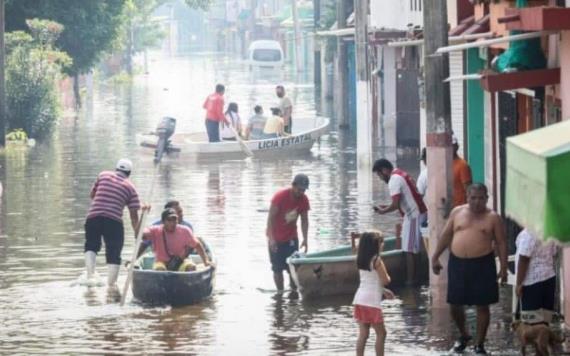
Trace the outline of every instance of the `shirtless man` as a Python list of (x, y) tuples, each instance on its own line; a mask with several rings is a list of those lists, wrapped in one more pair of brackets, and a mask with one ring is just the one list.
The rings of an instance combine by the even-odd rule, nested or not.
[[(501, 217), (486, 206), (488, 200), (487, 189), (483, 184), (475, 183), (468, 188), (468, 204), (462, 205), (453, 209), (440, 237), (434, 254), (432, 258), (432, 267), (434, 274), (438, 275), (443, 267), (439, 261), (440, 256), (448, 247), (450, 251), (448, 266), (448, 289), (447, 300), (451, 308), (451, 314), (461, 334), (454, 346), (454, 352), (462, 352), (472, 338), (466, 330), (464, 305), (475, 305), (477, 309), (477, 337), (474, 349), (476, 354), (485, 354), (484, 343), (490, 319), (489, 305), (498, 302), (498, 291), (497, 278), (501, 277), (501, 285), (507, 282), (507, 250), (504, 226)], [(500, 259), (500, 272), (497, 276), (494, 249), (496, 243)]]

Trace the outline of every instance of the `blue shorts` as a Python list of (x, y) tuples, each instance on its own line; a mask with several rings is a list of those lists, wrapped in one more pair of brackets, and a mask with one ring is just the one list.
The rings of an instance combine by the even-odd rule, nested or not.
[(277, 251), (275, 252), (269, 250), (270, 259), (271, 263), (272, 271), (278, 273), (284, 271), (290, 272), (286, 261), (292, 254), (298, 250), (298, 239), (294, 239), (286, 242), (277, 242)]

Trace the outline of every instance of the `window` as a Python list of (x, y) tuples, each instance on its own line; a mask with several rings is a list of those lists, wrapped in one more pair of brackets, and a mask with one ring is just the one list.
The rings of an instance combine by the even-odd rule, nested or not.
[(253, 60), (257, 61), (266, 62), (273, 62), (280, 61), (281, 59), (281, 53), (279, 50), (275, 49), (255, 49), (253, 52)]

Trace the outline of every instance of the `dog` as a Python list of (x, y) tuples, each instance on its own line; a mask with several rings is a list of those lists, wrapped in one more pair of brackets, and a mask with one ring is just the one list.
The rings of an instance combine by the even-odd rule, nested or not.
[(552, 347), (563, 342), (566, 338), (562, 335), (559, 335), (552, 331), (548, 325), (542, 323), (540, 324), (528, 324), (524, 323), (519, 320), (515, 320), (511, 325), (513, 330), (516, 334), (521, 344), (521, 355), (526, 355), (526, 345), (534, 345), (537, 355), (542, 356), (547, 356), (551, 355)]

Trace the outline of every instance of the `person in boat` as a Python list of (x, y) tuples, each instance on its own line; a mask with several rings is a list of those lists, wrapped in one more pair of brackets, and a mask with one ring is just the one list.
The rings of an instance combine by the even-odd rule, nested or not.
[[(182, 206), (178, 200), (170, 200), (164, 205), (164, 209), (168, 209), (171, 208), (175, 210), (177, 214), (178, 218), (178, 224), (183, 225), (187, 227), (194, 232), (192, 224), (188, 221), (184, 219), (184, 212)], [(141, 256), (147, 249), (147, 248), (151, 246), (151, 242), (142, 240), (137, 254), (137, 258)], [(156, 219), (152, 224), (153, 226), (162, 225), (163, 223), (162, 219)], [(203, 241), (199, 241), (202, 243), (203, 245)]]
[(153, 225), (145, 229), (143, 233), (143, 240), (151, 242), (155, 258), (153, 269), (165, 271), (194, 271), (196, 267), (191, 260), (187, 259), (193, 248), (201, 258), (205, 266), (209, 266), (212, 264), (207, 255), (204, 247), (194, 235), (191, 229), (184, 225), (178, 224), (178, 215), (174, 208), (166, 208), (161, 215), (162, 225)]
[(225, 92), (225, 86), (221, 84), (217, 84), (215, 88), (215, 92), (209, 95), (204, 102), (203, 107), (206, 111), (205, 123), (208, 136), (209, 142), (220, 142), (220, 138), (219, 127), (221, 123), (231, 124), (227, 120), (223, 112), (224, 104), (224, 100), (223, 96)]
[(264, 130), (267, 120), (267, 119), (263, 114), (263, 108), (259, 105), (254, 106), (254, 114), (249, 120), (246, 128), (245, 137), (248, 140), (259, 140), (264, 138), (263, 130)]
[(378, 214), (384, 214), (398, 210), (403, 216), (401, 239), (402, 250), (406, 253), (407, 273), (407, 283), (412, 285), (416, 276), (416, 265), (419, 265), (418, 258), (421, 251), (423, 242), (420, 227), (422, 217), (427, 211), (426, 207), (421, 196), (418, 192), (413, 178), (406, 172), (398, 168), (394, 168), (391, 162), (385, 159), (379, 159), (374, 163), (373, 172), (383, 181), (388, 184), (389, 191), (392, 199), (390, 205), (386, 206), (375, 206), (374, 209)]
[(293, 107), (291, 99), (287, 96), (284, 88), (281, 84), (276, 87), (276, 94), (279, 99), (279, 106), (280, 112), (284, 122), (284, 131), (289, 134), (293, 133), (292, 132), (292, 113)]
[[(353, 300), (354, 310), (353, 315), (359, 326), (359, 332), (357, 341), (356, 354), (359, 356), (363, 356), (371, 326), (376, 334), (376, 340), (375, 347), (376, 355), (384, 355), (384, 348), (386, 332), (381, 304), (383, 298), (390, 299), (394, 298), (394, 293), (385, 287), (391, 280), (381, 256), (383, 250), (384, 238), (382, 232), (372, 231), (374, 232), (354, 233), (351, 234), (351, 240), (353, 251), (357, 250), (357, 256), (356, 262), (359, 270), (360, 283)], [(356, 247), (356, 239), (359, 239), (358, 250)]]
[[(463, 352), (472, 338), (468, 332), (465, 323), (465, 305), (476, 305), (477, 325), (477, 337), (474, 348), (475, 354), (486, 354), (484, 343), (490, 319), (490, 305), (498, 302), (499, 298), (497, 279), (498, 275), (503, 285), (507, 280), (507, 246), (504, 226), (500, 215), (487, 207), (488, 195), (486, 186), (476, 182), (468, 188), (468, 204), (458, 206), (452, 210), (439, 238), (437, 245), (431, 260), (432, 269), (434, 274), (438, 275), (442, 268), (439, 258), (445, 250), (449, 248), (447, 304), (450, 304), (451, 315), (460, 333), (460, 337), (455, 343), (453, 350), (457, 353)], [(497, 276), (495, 256), (495, 246), (499, 251), (500, 271)]]
[(264, 138), (268, 139), (275, 138), (287, 135), (284, 130), (284, 122), (281, 116), (281, 112), (279, 108), (271, 108), (272, 116), (268, 119), (266, 123), (263, 131), (264, 135)]
[(85, 223), (85, 244), (84, 248), (87, 279), (92, 278), (95, 270), (96, 254), (101, 250), (101, 237), (105, 243), (105, 251), (108, 274), (108, 285), (112, 286), (116, 284), (121, 262), (121, 254), (124, 242), (123, 213), (125, 206), (129, 209), (131, 224), (133, 229), (137, 235), (139, 219), (138, 211), (141, 206), (136, 188), (129, 179), (132, 168), (132, 162), (127, 159), (119, 159), (115, 171), (104, 171), (99, 174), (91, 190), (91, 203)]
[[(272, 199), (267, 221), (266, 235), (268, 243), (269, 255), (273, 273), (274, 282), (278, 291), (283, 291), (284, 287), (283, 271), (290, 273), (286, 259), (299, 249), (299, 245), (297, 229), (297, 220), (301, 216), (301, 227), (303, 239), (300, 247), (306, 252), (308, 248), (308, 212), (310, 209), (310, 204), (305, 192), (309, 185), (309, 178), (304, 174), (297, 174), (294, 178), (291, 187), (277, 192)], [(290, 285), (292, 290), (296, 290), (296, 286), (290, 276)]]
[(533, 232), (528, 229), (523, 229), (516, 238), (516, 253), (515, 257), (516, 271), (516, 281), (515, 290), (520, 304), (517, 308), (517, 318), (528, 324), (551, 323), (554, 311), (555, 300), (556, 292), (556, 274), (554, 261), (558, 250), (556, 244), (553, 240), (543, 241)]
[[(226, 119), (229, 123), (229, 125), (224, 122), (221, 123), (221, 137), (223, 141), (236, 141), (235, 132), (237, 132), (240, 136), (242, 131), (242, 126), (240, 117), (238, 113), (238, 104), (234, 102), (229, 104), (225, 114)], [(230, 125), (234, 128), (233, 131)]]

